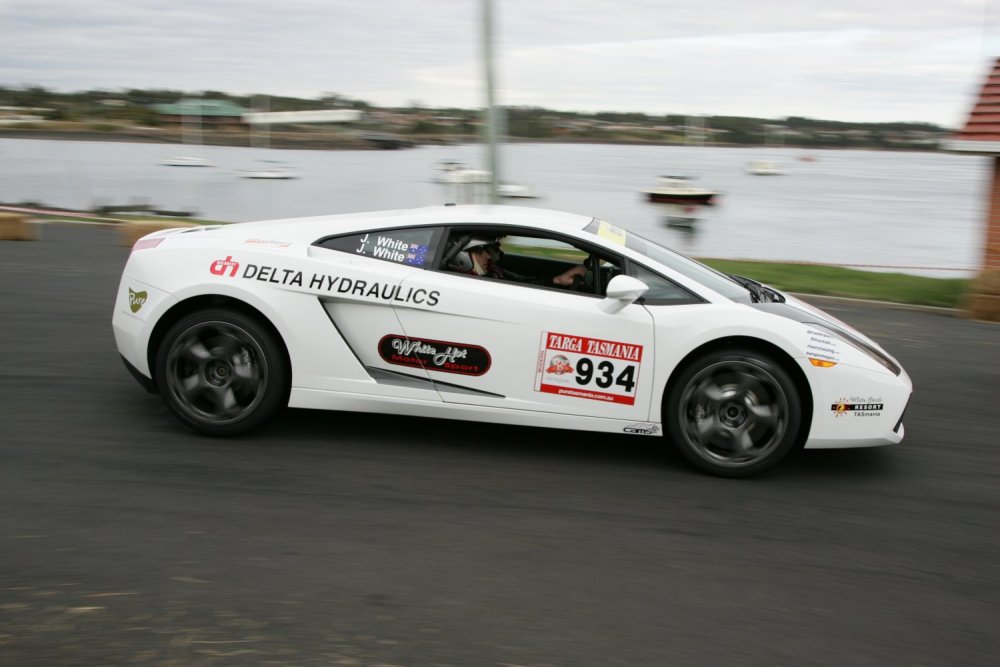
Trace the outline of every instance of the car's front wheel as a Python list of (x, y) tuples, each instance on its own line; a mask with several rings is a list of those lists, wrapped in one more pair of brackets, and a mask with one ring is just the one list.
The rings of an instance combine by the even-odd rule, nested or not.
[(671, 439), (687, 459), (703, 470), (721, 476), (740, 477), (754, 474), (772, 466), (786, 456), (796, 444), (802, 417), (801, 403), (794, 383), (788, 373), (770, 357), (750, 349), (729, 349), (709, 352), (687, 363), (674, 383), (666, 399), (664, 419)]
[(167, 407), (181, 422), (202, 433), (218, 436), (234, 435), (250, 430), (267, 420), (286, 402), (289, 373), (285, 357), (273, 333), (255, 318), (231, 309), (208, 309), (189, 314), (174, 324), (165, 335), (156, 355), (155, 373), (159, 391)]

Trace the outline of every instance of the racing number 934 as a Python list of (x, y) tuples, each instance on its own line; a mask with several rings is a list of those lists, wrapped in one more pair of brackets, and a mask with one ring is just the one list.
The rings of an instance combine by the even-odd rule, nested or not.
[(576, 382), (581, 385), (588, 385), (593, 381), (599, 388), (606, 389), (614, 384), (622, 386), (626, 392), (632, 392), (635, 384), (636, 365), (629, 364), (615, 377), (616, 366), (608, 360), (600, 361), (597, 365), (598, 375), (594, 374), (594, 363), (589, 357), (581, 357), (577, 365)]
[(641, 345), (549, 332), (543, 332), (536, 371), (535, 390), (547, 393), (628, 405), (634, 405), (639, 369), (641, 365), (643, 349)]

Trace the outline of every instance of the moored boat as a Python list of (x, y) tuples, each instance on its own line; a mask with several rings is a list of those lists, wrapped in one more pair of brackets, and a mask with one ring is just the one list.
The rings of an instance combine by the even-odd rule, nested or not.
[(649, 201), (653, 203), (711, 205), (717, 194), (713, 191), (689, 184), (690, 178), (685, 176), (661, 176), (656, 187), (643, 191)]

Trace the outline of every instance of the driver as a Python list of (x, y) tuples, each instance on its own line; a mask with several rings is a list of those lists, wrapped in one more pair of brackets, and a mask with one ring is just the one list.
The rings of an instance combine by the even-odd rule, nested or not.
[(503, 252), (500, 248), (500, 239), (495, 237), (473, 237), (464, 243), (461, 249), (451, 261), (449, 267), (456, 271), (472, 275), (497, 279), (526, 283), (533, 283), (535, 279), (500, 267), (498, 263), (503, 256)]
[(495, 238), (481, 238), (473, 237), (464, 244), (461, 250), (454, 258), (453, 265), (456, 270), (468, 274), (485, 277), (516, 280), (521, 277), (504, 270), (497, 263), (500, 257), (499, 240)]
[[(498, 263), (503, 255), (500, 245), (500, 239), (496, 237), (472, 237), (463, 244), (461, 249), (450, 262), (449, 268), (462, 273), (484, 277), (528, 283), (533, 283), (537, 280), (500, 267)], [(576, 288), (578, 285), (582, 285), (588, 271), (587, 262), (574, 267), (552, 278), (552, 284), (562, 287)]]

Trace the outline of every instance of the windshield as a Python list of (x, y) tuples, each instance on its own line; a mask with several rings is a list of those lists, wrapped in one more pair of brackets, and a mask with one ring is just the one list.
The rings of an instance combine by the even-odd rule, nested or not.
[(585, 229), (589, 232), (632, 250), (697, 282), (728, 298), (735, 299), (746, 299), (749, 290), (724, 274), (696, 261), (686, 257), (608, 223), (595, 218)]

